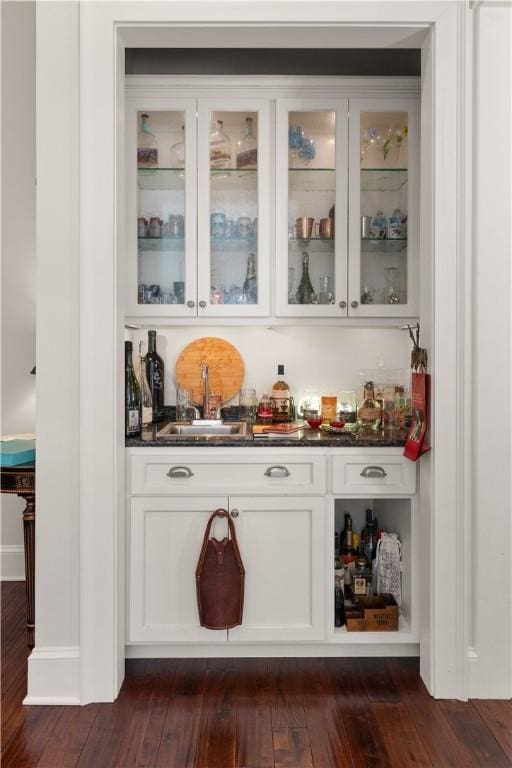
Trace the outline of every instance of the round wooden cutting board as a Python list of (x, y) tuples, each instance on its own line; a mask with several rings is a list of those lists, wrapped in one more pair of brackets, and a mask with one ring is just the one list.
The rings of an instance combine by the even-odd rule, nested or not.
[(204, 393), (204, 381), (201, 376), (201, 368), (203, 363), (207, 363), (209, 370), (209, 390), (221, 392), (222, 403), (226, 403), (238, 393), (243, 383), (244, 377), (244, 365), (241, 355), (233, 345), (222, 339), (214, 337), (202, 337), (192, 342), (184, 348), (177, 360), (175, 372), (177, 385), (190, 391), (193, 402), (197, 405), (202, 405)]

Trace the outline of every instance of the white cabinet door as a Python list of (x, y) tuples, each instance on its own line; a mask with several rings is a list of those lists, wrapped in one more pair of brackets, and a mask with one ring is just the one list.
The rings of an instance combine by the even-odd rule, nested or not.
[[(214, 510), (221, 507), (227, 508), (227, 497), (184, 498), (176, 497), (144, 497), (131, 499), (129, 596), (129, 642), (218, 642), (227, 640), (227, 632), (223, 630), (210, 630), (200, 627), (197, 607), (195, 573), (207, 521)], [(217, 538), (223, 538), (227, 529), (226, 521), (216, 520), (213, 531)]]
[(281, 316), (320, 317), (347, 317), (347, 189), (348, 167), (348, 100), (327, 97), (323, 99), (278, 99), (276, 106), (276, 315)]
[(256, 641), (269, 642), (318, 641), (325, 639), (325, 587), (324, 544), (325, 509), (323, 498), (293, 498), (289, 497), (255, 498), (230, 496), (230, 513), (234, 517), (241, 554), (245, 569), (245, 594), (242, 626), (229, 630), (229, 641)]
[(419, 215), (419, 103), (417, 99), (350, 99), (349, 153), (349, 255), (348, 312), (351, 317), (409, 317), (418, 315)]
[(270, 201), (273, 188), (270, 167), (270, 151), (269, 100), (254, 98), (219, 98), (198, 100), (198, 313), (200, 317), (249, 317), (269, 315), (269, 263)]
[[(126, 255), (126, 312), (127, 316), (166, 317), (181, 316), (192, 317), (196, 315), (197, 274), (196, 255), (197, 251), (196, 236), (197, 161), (196, 154), (196, 99), (176, 98), (171, 91), (161, 96), (149, 96), (136, 92), (128, 92), (126, 100), (126, 161), (124, 178), (119, 181), (126, 198), (125, 247)], [(150, 148), (141, 148), (138, 144), (150, 144)]]

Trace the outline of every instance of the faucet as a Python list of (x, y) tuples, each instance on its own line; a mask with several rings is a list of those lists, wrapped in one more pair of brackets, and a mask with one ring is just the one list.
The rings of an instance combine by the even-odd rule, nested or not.
[(201, 376), (204, 381), (204, 386), (203, 409), (203, 419), (209, 419), (209, 395), (208, 397), (209, 389), (209, 369), (207, 364), (204, 361), (201, 366)]

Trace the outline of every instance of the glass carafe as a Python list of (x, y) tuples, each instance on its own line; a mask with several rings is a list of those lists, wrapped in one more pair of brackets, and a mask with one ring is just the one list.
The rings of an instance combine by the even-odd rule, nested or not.
[(158, 144), (154, 134), (150, 131), (149, 117), (148, 113), (142, 113), (140, 117), (140, 128), (138, 133), (137, 148), (137, 163), (139, 168), (154, 168), (158, 167)]

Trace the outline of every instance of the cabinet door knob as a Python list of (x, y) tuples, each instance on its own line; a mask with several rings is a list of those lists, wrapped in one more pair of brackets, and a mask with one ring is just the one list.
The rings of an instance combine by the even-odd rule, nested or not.
[(234, 518), (238, 518), (239, 514), (239, 511), (237, 509), (233, 509), (230, 514)]
[(367, 466), (361, 471), (360, 476), (367, 478), (383, 478), (387, 476), (387, 473), (382, 466), (371, 466)]
[(188, 478), (193, 476), (194, 474), (189, 467), (185, 466), (172, 466), (166, 474), (171, 478)]
[(207, 306), (207, 302), (205, 300), (201, 300), (200, 302), (199, 300), (199, 307), (204, 308)]
[(283, 465), (274, 465), (269, 467), (265, 470), (264, 475), (270, 477), (289, 477), (291, 474), (287, 467)]
[(351, 307), (355, 309), (359, 306), (359, 302), (354, 300), (354, 301), (351, 302)]
[(345, 301), (340, 301), (339, 303), (339, 307), (343, 309), (346, 308), (347, 304), (347, 302)]
[(195, 302), (192, 300), (188, 300), (187, 303), (187, 307), (192, 308), (195, 306)]

